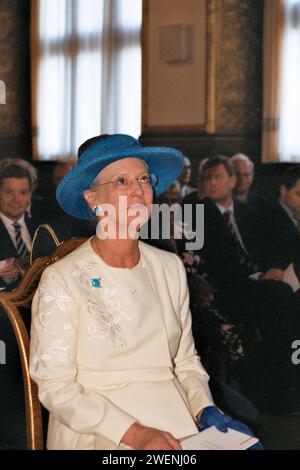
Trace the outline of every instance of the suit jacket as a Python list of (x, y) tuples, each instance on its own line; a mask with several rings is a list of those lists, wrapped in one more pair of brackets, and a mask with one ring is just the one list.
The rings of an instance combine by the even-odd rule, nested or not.
[[(39, 222), (39, 224), (45, 223), (49, 221), (48, 208), (47, 204), (47, 200), (40, 196), (34, 193), (33, 194), (31, 199), (30, 212), (30, 217), (28, 217), (34, 220)], [(44, 209), (47, 208), (47, 211)]]
[(263, 272), (271, 266), (270, 254), (268, 246), (269, 246), (267, 238), (267, 227), (261, 213), (253, 207), (249, 206), (234, 200), (234, 213), (236, 222), (244, 244), (248, 253), (251, 257), (258, 265)]
[(247, 201), (242, 203), (255, 209), (255, 211), (260, 212), (265, 212), (270, 210), (270, 206), (271, 204), (270, 200), (266, 197), (258, 193), (254, 190), (250, 190), (247, 197)]
[[(45, 270), (33, 301), (30, 358), (30, 368), (32, 379), (38, 383), (40, 400), (50, 413), (47, 447), (51, 449), (106, 449), (125, 448), (119, 441), (127, 430), (136, 420), (145, 425), (169, 431), (178, 439), (198, 432), (194, 419), (200, 409), (213, 404), (207, 382), (208, 377), (196, 354), (191, 331), (191, 319), (185, 271), (180, 259), (175, 255), (139, 242), (141, 257), (137, 266), (132, 269), (111, 268), (94, 253), (89, 240), (80, 247)], [(101, 287), (92, 288), (92, 279), (99, 279)]]
[(270, 248), (272, 261), (274, 266), (284, 269), (292, 262), (296, 263), (298, 265), (300, 262), (300, 235), (296, 227), (293, 223), (289, 216), (279, 203), (279, 202), (273, 204), (266, 218), (268, 233), (268, 243)]
[[(236, 286), (248, 283), (249, 272), (241, 265), (237, 257), (236, 250), (236, 245), (229, 229), (224, 220), (222, 215), (216, 205), (211, 200), (207, 198), (200, 200), (197, 194), (193, 193), (184, 199), (183, 204), (204, 204), (204, 245), (200, 255), (204, 262), (203, 266), (212, 284), (225, 289), (231, 288), (235, 289)], [(265, 238), (264, 233), (264, 228), (256, 212), (245, 204), (234, 201), (234, 213), (236, 222), (245, 247), (248, 253), (251, 257), (260, 267), (263, 271), (268, 262), (264, 242)]]
[[(7, 230), (1, 219), (0, 220), (0, 260), (6, 259), (11, 257), (18, 258), (19, 256)], [(28, 229), (31, 238), (33, 238), (36, 229), (40, 223), (40, 220), (35, 217), (28, 218), (30, 217), (25, 216), (25, 223)], [(0, 276), (0, 287), (5, 287), (9, 290), (13, 290), (19, 282), (19, 278), (14, 282), (10, 283), (9, 285), (5, 283), (3, 279)]]

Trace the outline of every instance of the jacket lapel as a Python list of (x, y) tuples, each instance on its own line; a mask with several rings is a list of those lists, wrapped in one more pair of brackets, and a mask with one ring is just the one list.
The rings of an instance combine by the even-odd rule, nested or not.
[(38, 220), (37, 222), (34, 217), (28, 217), (26, 213), (25, 218), (25, 223), (29, 232), (31, 239), (33, 239), (33, 237), (37, 228), (40, 224)]
[(0, 220), (0, 258), (1, 260), (6, 259), (10, 257), (16, 257), (18, 256), (14, 245), (6, 228), (1, 219)]

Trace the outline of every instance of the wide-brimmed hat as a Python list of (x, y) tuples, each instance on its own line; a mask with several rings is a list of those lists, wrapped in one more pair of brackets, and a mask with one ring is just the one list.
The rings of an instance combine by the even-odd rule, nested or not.
[(109, 135), (93, 143), (86, 148), (78, 161), (77, 166), (66, 175), (57, 187), (56, 196), (59, 203), (66, 213), (81, 219), (91, 219), (91, 212), (83, 196), (83, 192), (90, 187), (97, 175), (107, 166), (115, 161), (124, 158), (132, 157), (141, 159), (146, 162), (150, 173), (155, 174), (158, 178), (158, 185), (154, 188), (156, 197), (166, 190), (178, 176), (183, 166), (183, 156), (181, 152), (175, 149), (166, 147), (142, 147), (138, 141), (129, 135), (119, 134)]

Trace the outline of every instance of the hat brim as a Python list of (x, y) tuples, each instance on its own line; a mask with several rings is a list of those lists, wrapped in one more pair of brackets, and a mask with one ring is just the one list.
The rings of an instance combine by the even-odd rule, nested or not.
[(91, 219), (91, 212), (83, 196), (83, 192), (90, 187), (92, 183), (101, 170), (115, 161), (125, 158), (139, 158), (146, 162), (150, 173), (154, 173), (158, 178), (158, 185), (153, 189), (156, 197), (163, 193), (177, 178), (183, 166), (183, 157), (180, 151), (172, 148), (164, 147), (141, 147), (137, 147), (127, 148), (123, 151), (113, 152), (104, 156), (102, 155), (97, 156), (93, 159), (86, 159), (67, 174), (58, 186), (56, 193), (57, 200), (65, 212), (75, 217), (83, 219)]

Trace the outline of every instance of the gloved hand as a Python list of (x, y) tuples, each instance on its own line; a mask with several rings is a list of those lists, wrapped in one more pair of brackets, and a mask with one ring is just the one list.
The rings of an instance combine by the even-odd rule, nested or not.
[[(201, 415), (199, 425), (199, 430), (201, 431), (210, 427), (215, 426), (219, 431), (223, 432), (227, 432), (229, 427), (230, 428), (240, 432), (244, 433), (250, 436), (254, 436), (253, 432), (246, 425), (239, 421), (233, 419), (229, 416), (221, 413), (215, 406), (209, 406), (204, 409)], [(259, 442), (256, 443), (247, 450), (263, 450), (263, 445)]]

